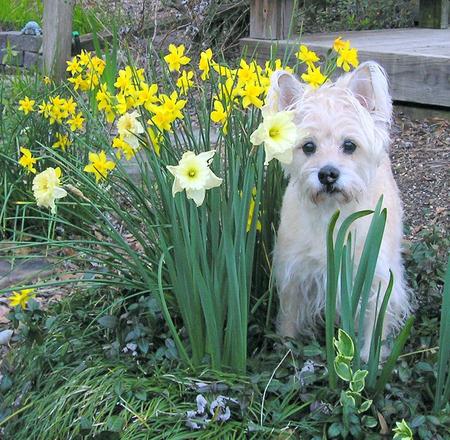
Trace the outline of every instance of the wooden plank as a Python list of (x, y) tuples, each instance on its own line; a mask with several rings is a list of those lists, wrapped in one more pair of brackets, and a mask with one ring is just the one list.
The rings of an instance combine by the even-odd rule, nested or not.
[(72, 29), (72, 21), (74, 4), (74, 0), (44, 0), (43, 28), (43, 67), (45, 74), (49, 75), (56, 81), (60, 81), (65, 77), (66, 67), (66, 61), (70, 59), (71, 53)]
[[(378, 62), (385, 68), (389, 77), (393, 100), (450, 107), (450, 56), (444, 56), (420, 55), (408, 53), (393, 53), (362, 49), (355, 44), (353, 39), (352, 44), (359, 49), (359, 58), (361, 62), (371, 60)], [(271, 45), (269, 41), (246, 38), (242, 40), (242, 44), (247, 46), (249, 55), (255, 51), (259, 60), (264, 61), (270, 57)], [(282, 57), (287, 49), (297, 49), (298, 42), (277, 41), (278, 55)], [(322, 41), (320, 44), (308, 43), (310, 49), (315, 51), (323, 57), (331, 44), (324, 45)], [(291, 64), (295, 64), (295, 59), (291, 58)], [(408, 44), (406, 39), (405, 46)]]
[(449, 10), (449, 0), (420, 0), (419, 13), (419, 26), (427, 28), (434, 28), (443, 29), (448, 28)]
[(286, 39), (289, 35), (289, 29), (294, 9), (294, 0), (250, 0), (250, 38), (273, 39)]

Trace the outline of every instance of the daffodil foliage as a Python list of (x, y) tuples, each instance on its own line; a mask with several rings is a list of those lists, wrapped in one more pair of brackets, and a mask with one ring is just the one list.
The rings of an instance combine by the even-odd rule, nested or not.
[[(337, 41), (331, 59), (322, 65), (318, 55), (301, 45), (290, 67), (277, 58), (261, 63), (244, 57), (231, 67), (209, 49), (193, 61), (183, 45), (170, 45), (168, 52), (160, 57), (152, 55), (146, 66), (125, 65), (118, 68), (114, 53), (101, 57), (84, 51), (67, 63), (68, 81), (61, 87), (42, 77), (37, 93), (19, 97), (17, 104), (21, 125), (31, 127), (20, 139), (14, 163), (25, 186), (20, 200), (22, 224), (38, 225), (37, 218), (50, 225), (41, 236), (36, 230), (29, 230), (30, 237), (45, 244), (46, 252), (53, 247), (72, 248), (71, 257), (91, 274), (78, 282), (106, 284), (135, 295), (151, 295), (157, 299), (181, 358), (192, 367), (206, 363), (217, 369), (228, 368), (244, 372), (247, 359), (247, 331), (251, 315), (256, 319), (260, 305), (271, 302), (270, 280), (270, 255), (284, 181), (279, 162), (290, 163), (295, 145), (296, 131), (293, 112), (272, 113), (264, 106), (273, 72), (282, 69), (299, 74), (312, 87), (320, 87), (339, 65), (344, 70), (357, 64), (356, 52), (347, 42)], [(54, 240), (58, 224), (62, 229), (74, 231), (72, 235)], [(40, 139), (31, 139), (31, 133), (42, 133)], [(34, 286), (33, 294), (39, 295), (39, 286)], [(28, 231), (25, 227), (20, 236), (26, 238)], [(17, 302), (25, 306), (22, 296)]]

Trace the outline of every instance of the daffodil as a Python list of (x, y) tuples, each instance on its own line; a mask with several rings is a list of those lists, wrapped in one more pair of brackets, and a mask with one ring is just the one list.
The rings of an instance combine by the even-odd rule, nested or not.
[(25, 309), (27, 304), (30, 299), (35, 297), (37, 293), (34, 293), (35, 289), (31, 288), (32, 289), (24, 289), (17, 292), (18, 291), (13, 291), (13, 293), (8, 299), (10, 306), (13, 307), (20, 305), (22, 309)]
[[(255, 199), (256, 195), (256, 188), (252, 188), (252, 196), (250, 200), (247, 222), (246, 232), (249, 232), (251, 229), (255, 209), (256, 205)], [(262, 229), (262, 225), (259, 219), (257, 219), (256, 225), (256, 229), (257, 231), (261, 231)]]
[(137, 105), (143, 105), (148, 111), (152, 111), (154, 105), (159, 101), (157, 96), (158, 88), (158, 84), (153, 84), (149, 85), (145, 83), (142, 83), (139, 90), (137, 92)]
[(52, 147), (56, 149), (61, 148), (61, 150), (65, 152), (67, 147), (69, 147), (72, 143), (72, 142), (67, 135), (59, 134), (61, 133), (56, 133), (57, 142), (53, 143)]
[(323, 84), (327, 77), (320, 72), (320, 67), (308, 67), (308, 69), (306, 73), (302, 74), (301, 78), (311, 86), (311, 87), (316, 88)]
[(25, 115), (26, 115), (33, 111), (33, 109), (35, 102), (34, 100), (30, 100), (26, 95), (25, 98), (23, 100), (19, 100), (19, 110), (23, 111)]
[(26, 148), (22, 147), (21, 146), (20, 151), (22, 155), (19, 159), (18, 163), (23, 167), (27, 169), (30, 172), (34, 174), (36, 173), (36, 168), (34, 167), (35, 163), (36, 165), (37, 159), (32, 157), (32, 154), (30, 150)]
[(213, 54), (211, 49), (209, 47), (208, 49), (200, 54), (199, 70), (202, 70), (201, 79), (204, 81), (209, 78), (209, 74), (212, 61)]
[(81, 130), (83, 126), (84, 119), (82, 113), (78, 113), (75, 117), (74, 115), (73, 118), (67, 120), (68, 125), (69, 124), (71, 131)]
[(171, 114), (173, 120), (178, 119), (183, 119), (184, 117), (181, 111), (186, 105), (187, 101), (182, 99), (178, 99), (178, 94), (175, 90), (170, 96), (163, 94), (160, 95), (161, 106), (165, 109), (164, 110)]
[(74, 57), (73, 59), (66, 62), (67, 64), (67, 66), (66, 71), (70, 72), (72, 76), (74, 76), (79, 73), (81, 73), (83, 69), (78, 60), (77, 57)]
[(33, 180), (32, 189), (37, 202), (37, 206), (40, 206), (50, 208), (52, 213), (55, 213), (56, 207), (55, 200), (65, 197), (67, 193), (60, 185), (61, 170), (59, 167), (55, 168), (50, 167), (35, 176)]
[(352, 65), (355, 69), (359, 64), (358, 57), (358, 53), (357, 49), (353, 48), (345, 48), (340, 50), (336, 63), (337, 66), (342, 68), (346, 72), (350, 71)]
[(176, 83), (176, 85), (180, 90), (181, 93), (186, 94), (189, 88), (191, 88), (194, 84), (193, 80), (192, 80), (194, 73), (193, 71), (188, 71), (184, 70), (178, 79)]
[(339, 37), (335, 39), (333, 44), (333, 48), (338, 54), (343, 49), (349, 49), (350, 47), (350, 42), (348, 41), (343, 41), (341, 37)]
[(265, 166), (274, 158), (278, 160), (282, 163), (288, 164), (292, 162), (293, 152), (298, 136), (298, 129), (294, 122), (294, 112), (290, 111), (284, 111), (273, 113), (263, 109), (263, 120), (257, 129), (251, 135), (250, 140), (253, 145), (259, 145), (264, 143), (265, 153)]
[(212, 121), (223, 125), (223, 130), (226, 135), (227, 132), (227, 128), (228, 120), (230, 113), (231, 110), (229, 106), (225, 108), (221, 101), (217, 100), (215, 100), (213, 106), (214, 110), (212, 111), (210, 116)]
[(149, 125), (153, 125), (157, 127), (161, 131), (166, 131), (171, 132), (174, 119), (171, 113), (167, 110), (161, 106), (157, 106), (154, 110), (154, 116), (148, 121)]
[(306, 64), (310, 67), (313, 66), (314, 63), (319, 61), (319, 57), (317, 55), (314, 51), (310, 51), (305, 45), (301, 45), (298, 52), (296, 54), (297, 58), (302, 62)]
[(243, 98), (242, 103), (243, 107), (246, 108), (253, 104), (256, 108), (261, 108), (264, 102), (258, 97), (264, 92), (264, 88), (258, 85), (253, 83), (249, 83), (242, 89), (241, 94)]
[(49, 85), (51, 84), (51, 80), (48, 76), (44, 76), (43, 79), (44, 84)]
[(113, 139), (113, 143), (112, 146), (118, 150), (116, 153), (116, 157), (120, 159), (122, 157), (122, 153), (125, 157), (127, 161), (134, 157), (137, 151), (138, 151), (126, 142), (125, 142), (123, 138), (119, 136)]
[(137, 111), (133, 111), (133, 112), (125, 114), (118, 119), (117, 126), (119, 135), (131, 146), (136, 149), (139, 147), (139, 139), (137, 135), (144, 133), (144, 129), (141, 123), (136, 119), (140, 116)]
[(170, 71), (179, 71), (182, 65), (186, 65), (190, 62), (190, 58), (184, 55), (185, 47), (184, 45), (176, 46), (170, 43), (169, 48), (169, 54), (164, 57), (164, 59), (168, 65)]
[(239, 81), (240, 81), (245, 84), (251, 82), (255, 82), (257, 78), (256, 69), (256, 64), (254, 61), (249, 64), (243, 59), (241, 59), (240, 62), (240, 67), (237, 72), (238, 77)]
[(168, 171), (175, 177), (172, 189), (173, 197), (177, 193), (186, 190), (186, 194), (188, 198), (194, 200), (196, 206), (200, 206), (204, 200), (206, 190), (217, 187), (222, 183), (222, 179), (217, 177), (209, 168), (210, 162), (216, 151), (212, 150), (197, 155), (191, 151), (185, 152), (182, 157), (177, 166), (167, 166)]
[(115, 163), (111, 161), (107, 160), (105, 151), (102, 151), (98, 154), (91, 152), (89, 154), (89, 159), (90, 163), (84, 167), (84, 171), (89, 173), (93, 173), (97, 182), (102, 179), (106, 179), (110, 171), (115, 168)]

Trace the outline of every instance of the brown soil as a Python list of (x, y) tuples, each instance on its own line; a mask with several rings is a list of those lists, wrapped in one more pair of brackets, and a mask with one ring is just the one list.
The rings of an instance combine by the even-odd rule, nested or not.
[(417, 120), (410, 117), (399, 111), (395, 111), (394, 122), (391, 135), (392, 139), (391, 154), (393, 171), (400, 190), (404, 206), (404, 218), (406, 238), (414, 240), (422, 229), (435, 225), (444, 231), (448, 230), (450, 201), (449, 196), (450, 168), (450, 114), (447, 119), (436, 117)]

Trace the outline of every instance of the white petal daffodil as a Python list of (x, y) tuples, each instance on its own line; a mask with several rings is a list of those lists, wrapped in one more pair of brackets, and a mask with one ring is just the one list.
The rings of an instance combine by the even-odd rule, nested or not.
[(262, 110), (263, 120), (257, 129), (251, 135), (250, 140), (253, 145), (259, 145), (264, 143), (265, 153), (265, 166), (274, 158), (285, 164), (291, 163), (293, 158), (293, 150), (297, 141), (299, 133), (294, 121), (294, 112), (290, 111), (271, 112), (266, 109)]
[(141, 116), (139, 114), (137, 111), (133, 111), (133, 112), (125, 114), (118, 119), (117, 125), (118, 133), (126, 143), (130, 145), (134, 150), (138, 149), (139, 145), (139, 140), (137, 135), (144, 133), (144, 128), (137, 118)]
[(166, 166), (169, 171), (175, 178), (172, 189), (173, 197), (177, 193), (186, 190), (187, 199), (193, 199), (197, 207), (203, 203), (206, 190), (220, 186), (222, 179), (217, 177), (209, 168), (210, 162), (215, 153), (215, 149), (210, 151), (201, 153), (197, 155), (191, 151), (185, 152), (182, 157), (177, 166)]
[(37, 206), (50, 208), (52, 213), (56, 212), (55, 200), (65, 197), (67, 193), (60, 185), (61, 170), (59, 167), (55, 168), (49, 167), (44, 171), (36, 175), (33, 180), (32, 188), (37, 204)]

